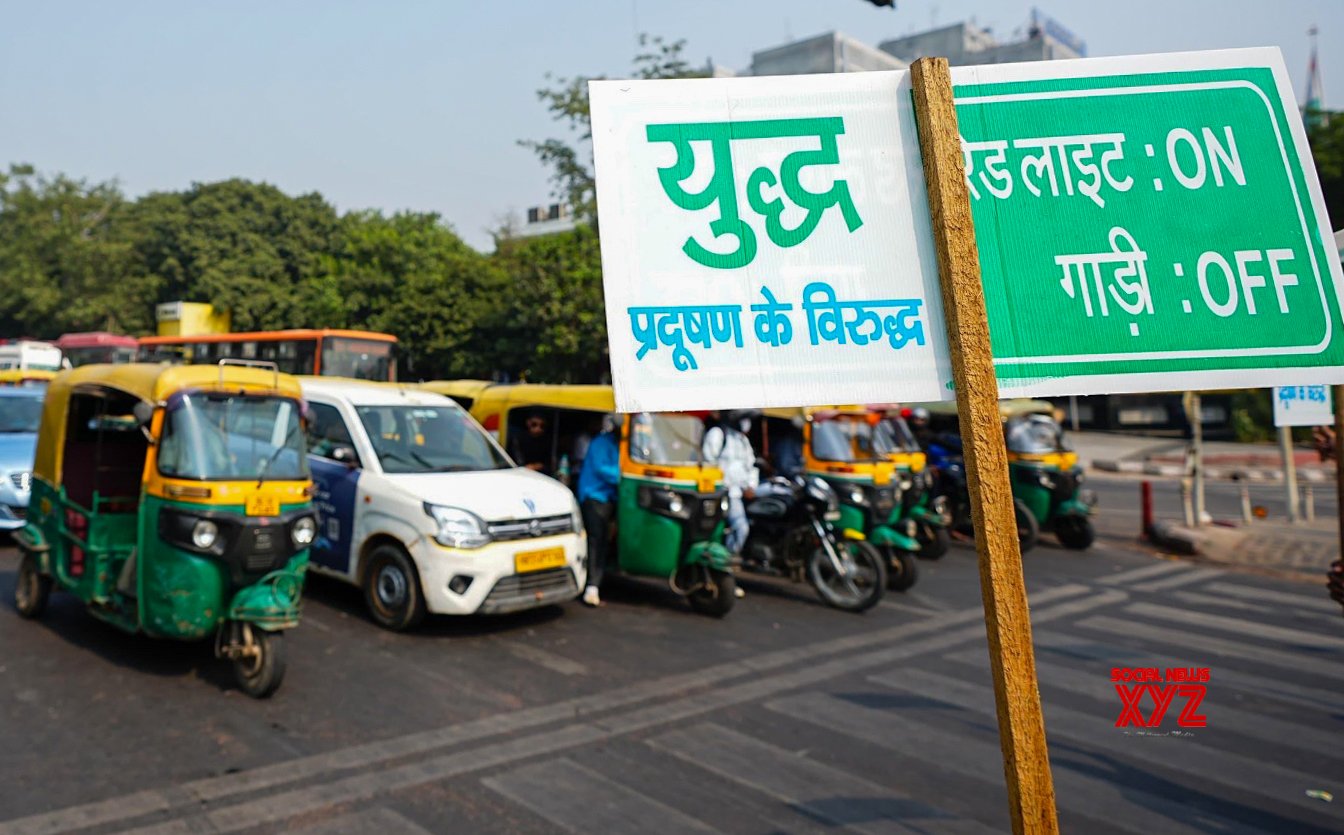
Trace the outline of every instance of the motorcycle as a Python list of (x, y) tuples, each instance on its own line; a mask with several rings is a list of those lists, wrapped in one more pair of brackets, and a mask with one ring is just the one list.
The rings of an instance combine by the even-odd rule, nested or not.
[(886, 568), (881, 552), (863, 539), (861, 532), (851, 530), (837, 531), (834, 524), (840, 517), (839, 498), (828, 481), (815, 477), (800, 477), (793, 480), (778, 478), (768, 481), (744, 507), (752, 528), (743, 549), (742, 570), (754, 573), (788, 577), (796, 582), (810, 581), (823, 601), (834, 608), (861, 613), (879, 602), (887, 586)]

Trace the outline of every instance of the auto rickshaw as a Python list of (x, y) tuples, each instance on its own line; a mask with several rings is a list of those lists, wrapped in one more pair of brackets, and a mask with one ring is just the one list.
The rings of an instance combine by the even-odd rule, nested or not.
[[(727, 499), (719, 469), (700, 462), (704, 424), (698, 416), (674, 413), (638, 413), (624, 416), (620, 449), (621, 474), (614, 525), (615, 540), (607, 570), (632, 576), (662, 578), (698, 612), (718, 617), (728, 614), (736, 599), (731, 553), (721, 544)], [(576, 483), (587, 442), (600, 431), (602, 415), (616, 412), (611, 386), (580, 385), (498, 384), (474, 391), (470, 413), (508, 449), (528, 418), (543, 415), (550, 443), (550, 463), (542, 471)], [(421, 383), (423, 388), (452, 396), (459, 381)]]
[(1019, 407), (1006, 412), (1005, 433), (1010, 480), (1015, 499), (1026, 506), (1040, 529), (1053, 531), (1064, 548), (1081, 550), (1089, 547), (1095, 539), (1095, 532), (1090, 516), (1095, 501), (1090, 491), (1081, 490), (1084, 474), (1064, 436), (1063, 430), (1050, 412), (1044, 412), (1038, 408)]
[[(1020, 549), (1024, 553), (1034, 546), (1042, 530), (1052, 530), (1066, 548), (1085, 549), (1092, 543), (1095, 533), (1089, 517), (1095, 500), (1090, 492), (1079, 490), (1084, 477), (1075, 453), (1068, 448), (1062, 429), (1053, 416), (1055, 407), (1046, 400), (1010, 399), (1000, 401), (1000, 413), (1004, 423), (1009, 470)], [(956, 448), (951, 462), (944, 464), (950, 472), (942, 479), (947, 495), (954, 528), (971, 534), (970, 508), (964, 473), (959, 462), (960, 451), (955, 403), (932, 403), (924, 405), (931, 413), (933, 425), (941, 430), (935, 436), (952, 441)], [(940, 447), (949, 445), (940, 439)]]
[(303, 408), (297, 380), (273, 370), (226, 361), (219, 366), (87, 365), (61, 374), (48, 385), (35, 456), (27, 525), (14, 535), (22, 556), (15, 589), (16, 608), (25, 619), (41, 616), (53, 588), (77, 596), (93, 615), (126, 631), (193, 641), (214, 635), (216, 655), (231, 660), (240, 689), (257, 698), (269, 697), (280, 685), (285, 671), (284, 630), (297, 626), (309, 549), (317, 530), (304, 447)]
[(886, 560), (888, 589), (903, 591), (913, 586), (918, 577), (914, 555), (920, 551), (915, 521), (902, 519), (901, 482), (895, 478), (896, 464), (887, 457), (895, 445), (880, 421), (880, 413), (861, 406), (842, 406), (833, 408), (771, 409), (764, 411), (768, 419), (803, 415), (803, 469), (805, 474), (824, 478), (836, 491), (840, 501), (841, 518), (836, 526), (840, 530), (857, 532), (881, 551)]
[(915, 537), (920, 546), (917, 556), (927, 559), (940, 559), (949, 550), (951, 517), (946, 496), (935, 495), (932, 474), (928, 472), (926, 455), (899, 410), (875, 407), (883, 415), (882, 423), (893, 446), (887, 457), (895, 466), (895, 476), (900, 486), (899, 515), (894, 526), (899, 530), (910, 520), (915, 524)]

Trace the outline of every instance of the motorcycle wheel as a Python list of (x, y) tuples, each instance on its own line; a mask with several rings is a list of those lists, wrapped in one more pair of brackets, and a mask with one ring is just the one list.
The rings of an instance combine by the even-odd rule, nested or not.
[(925, 522), (919, 525), (917, 532), (917, 538), (921, 548), (917, 556), (928, 559), (938, 559), (946, 554), (950, 546), (950, 531), (945, 527)]
[(688, 601), (692, 609), (698, 613), (717, 618), (725, 617), (732, 609), (736, 598), (735, 587), (735, 577), (729, 572), (707, 568), (707, 583), (689, 594)]
[(882, 554), (870, 543), (854, 540), (836, 544), (843, 561), (849, 564), (849, 573), (847, 577), (836, 573), (824, 548), (820, 546), (814, 549), (808, 560), (807, 571), (809, 579), (823, 601), (832, 607), (851, 612), (863, 612), (877, 604), (885, 591), (887, 575)]
[(1039, 537), (1039, 525), (1033, 513), (1021, 500), (1015, 499), (1014, 506), (1019, 542), (1020, 553), (1025, 553), (1035, 546)]
[(897, 548), (888, 547), (883, 549), (888, 558), (886, 562), (888, 574), (887, 588), (892, 591), (904, 592), (914, 585), (918, 576), (916, 560), (911, 553)]
[(1054, 523), (1054, 529), (1057, 537), (1062, 545), (1066, 548), (1076, 550), (1084, 550), (1091, 546), (1095, 539), (1095, 530), (1090, 520), (1084, 516), (1065, 516), (1057, 519)]

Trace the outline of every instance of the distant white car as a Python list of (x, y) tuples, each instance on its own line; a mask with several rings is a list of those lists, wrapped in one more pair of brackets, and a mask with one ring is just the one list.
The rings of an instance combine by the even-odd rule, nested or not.
[(430, 612), (438, 614), (508, 613), (574, 599), (584, 587), (586, 548), (580, 512), (572, 493), (557, 481), (515, 465), (497, 444), (464, 410), (447, 397), (390, 384), (308, 377), (301, 382), (309, 406), (308, 447), (320, 523), (311, 558), (314, 569), (360, 586), (373, 619), (389, 629), (406, 629)]

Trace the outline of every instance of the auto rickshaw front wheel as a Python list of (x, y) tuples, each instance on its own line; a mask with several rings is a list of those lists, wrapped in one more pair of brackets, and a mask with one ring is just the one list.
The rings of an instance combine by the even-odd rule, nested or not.
[(921, 547), (918, 556), (928, 559), (938, 559), (946, 554), (950, 546), (950, 533), (947, 527), (926, 522), (921, 522), (917, 530), (917, 539)]
[(1034, 547), (1039, 537), (1039, 524), (1035, 516), (1025, 503), (1018, 499), (1014, 499), (1014, 505), (1015, 517), (1019, 542), (1019, 553), (1025, 553)]
[(918, 577), (917, 564), (914, 555), (907, 551), (887, 545), (883, 550), (887, 557), (887, 589), (894, 591), (906, 591), (914, 585)]
[(29, 552), (24, 552), (19, 566), (15, 588), (15, 605), (19, 615), (27, 619), (36, 619), (42, 615), (47, 605), (52, 586), (52, 579), (40, 572), (35, 556)]
[(256, 699), (268, 698), (279, 689), (286, 670), (286, 656), (283, 632), (269, 632), (247, 622), (235, 623), (236, 644), (229, 648), (236, 680), (240, 689), (248, 695)]
[(1080, 550), (1086, 549), (1092, 545), (1095, 539), (1095, 528), (1087, 516), (1071, 515), (1057, 518), (1054, 522), (1054, 531), (1062, 546), (1069, 549)]
[(704, 566), (705, 581), (687, 595), (688, 602), (693, 610), (699, 613), (718, 618), (726, 616), (732, 610), (736, 596), (735, 576), (730, 572)]

